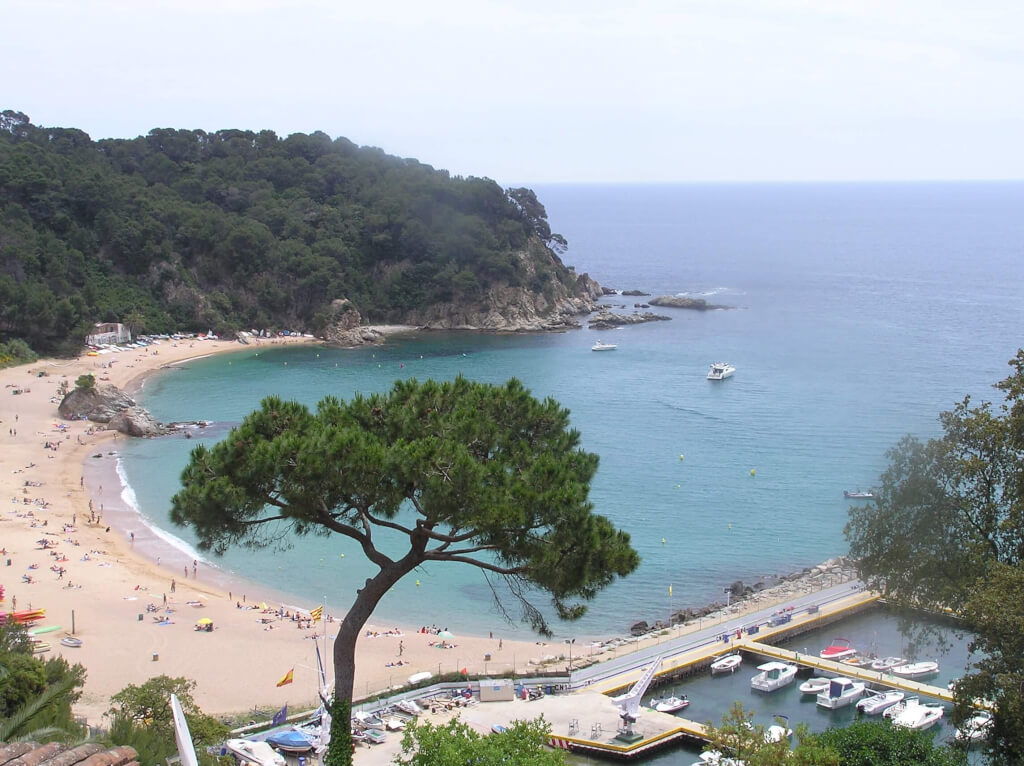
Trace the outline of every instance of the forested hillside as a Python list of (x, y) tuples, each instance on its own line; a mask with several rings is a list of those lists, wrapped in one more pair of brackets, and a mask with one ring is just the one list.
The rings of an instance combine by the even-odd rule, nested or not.
[(396, 322), (436, 304), (479, 300), (494, 285), (519, 286), (537, 293), (576, 292), (575, 276), (558, 260), (566, 241), (550, 231), (543, 207), (529, 189), (504, 190), (490, 179), (451, 177), (447, 172), (317, 132), (280, 137), (270, 131), (157, 129), (136, 139), (93, 140), (79, 129), (35, 127), (21, 112), (5, 111), (0, 116), (0, 341), (21, 337), (40, 353), (77, 351), (91, 323), (122, 320), (138, 331), (213, 330), (223, 334), (242, 328), (287, 327), (318, 333), (329, 323), (331, 301), (347, 297), (367, 321)]

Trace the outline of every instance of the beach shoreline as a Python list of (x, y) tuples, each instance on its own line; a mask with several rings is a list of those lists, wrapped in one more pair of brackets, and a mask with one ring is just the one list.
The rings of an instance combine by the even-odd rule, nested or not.
[[(0, 516), (0, 534), (4, 548), (0, 579), (8, 594), (0, 609), (47, 608), (46, 626), (63, 626), (49, 635), (52, 649), (42, 656), (61, 655), (88, 668), (87, 683), (75, 713), (100, 726), (112, 694), (158, 674), (196, 679), (195, 697), (201, 708), (214, 715), (246, 715), (259, 708), (316, 706), (318, 683), (312, 640), (332, 633), (330, 622), (309, 627), (281, 615), (318, 606), (214, 565), (145, 521), (145, 514), (123, 499), (116, 450), (125, 437), (83, 421), (62, 422), (56, 414), (58, 384), (88, 372), (135, 395), (160, 370), (212, 355), (255, 350), (230, 341), (165, 342), (161, 345), (120, 354), (64, 360), (46, 360), (0, 371), (0, 421), (10, 448), (0, 452), (0, 488), (12, 499)], [(457, 636), (453, 648), (438, 651), (435, 637), (416, 628), (373, 621), (357, 649), (355, 694), (359, 698), (401, 686), (413, 672), (523, 673), (565, 665), (565, 647), (556, 642), (515, 640), (493, 633), (487, 636)], [(654, 632), (618, 648), (597, 648), (595, 660), (613, 657), (660, 639)], [(741, 601), (719, 616), (726, 623), (756, 608)], [(282, 338), (256, 347), (270, 347), (318, 342), (308, 338)], [(192, 629), (197, 618), (212, 619), (215, 629), (209, 633)], [(82, 647), (63, 648), (58, 641), (73, 630)], [(348, 603), (327, 604), (326, 613), (338, 616)], [(295, 684), (276, 686), (288, 670), (294, 670)]]

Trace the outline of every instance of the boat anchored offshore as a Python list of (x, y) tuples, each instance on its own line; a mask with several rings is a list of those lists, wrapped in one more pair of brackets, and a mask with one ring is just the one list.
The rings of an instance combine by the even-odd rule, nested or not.
[(598, 340), (592, 347), (592, 351), (609, 351), (617, 349), (617, 344), (608, 344)]
[(852, 704), (863, 696), (867, 684), (845, 677), (838, 677), (830, 680), (828, 689), (817, 695), (816, 702), (819, 707), (835, 710)]
[(711, 363), (707, 377), (708, 380), (723, 380), (732, 376), (735, 371), (735, 367), (729, 363), (723, 362)]
[(859, 490), (851, 491), (848, 490), (844, 491), (844, 497), (848, 499), (872, 499), (875, 495), (871, 492), (858, 489)]
[(751, 678), (751, 687), (756, 690), (767, 692), (775, 691), (793, 682), (796, 676), (797, 668), (795, 664), (772, 661), (759, 666), (758, 670), (763, 671)]

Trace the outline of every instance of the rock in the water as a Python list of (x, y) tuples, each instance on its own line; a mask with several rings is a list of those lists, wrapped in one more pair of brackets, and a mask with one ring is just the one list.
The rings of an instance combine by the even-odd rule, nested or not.
[(108, 423), (108, 427), (130, 436), (141, 437), (157, 436), (167, 432), (145, 409), (138, 407), (129, 407), (113, 416)]
[(617, 314), (603, 309), (600, 313), (588, 320), (588, 324), (591, 329), (609, 329), (620, 326), (637, 324), (655, 321), (670, 321), (670, 317), (659, 315), (649, 312), (626, 314)]
[(635, 296), (633, 297), (642, 296), (647, 296), (651, 294), (635, 289), (630, 290), (626, 290), (622, 291), (621, 295), (626, 296)]
[(705, 310), (711, 310), (726, 309), (731, 307), (721, 305), (709, 304), (705, 300), (701, 299), (676, 296), (661, 296), (650, 299), (649, 303), (654, 306), (688, 309), (704, 311)]

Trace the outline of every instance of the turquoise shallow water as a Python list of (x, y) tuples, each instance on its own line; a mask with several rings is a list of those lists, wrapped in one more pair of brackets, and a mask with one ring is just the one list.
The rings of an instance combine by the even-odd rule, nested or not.
[[(586, 447), (602, 456), (591, 496), (596, 509), (630, 532), (644, 562), (637, 573), (603, 592), (581, 623), (556, 629), (562, 636), (619, 633), (635, 620), (666, 616), (669, 610), (718, 598), (729, 582), (798, 569), (844, 552), (845, 489), (871, 486), (885, 466), (885, 451), (904, 434), (935, 435), (938, 414), (966, 394), (992, 399), (990, 385), (1006, 375), (1024, 323), (1021, 295), (1024, 184), (595, 187), (538, 188), (553, 226), (571, 241), (565, 260), (609, 287), (701, 296), (736, 309), (703, 313), (658, 309), (673, 320), (613, 331), (514, 336), (432, 333), (403, 337), (374, 350), (280, 349), (203, 359), (149, 380), (139, 398), (161, 420), (209, 419), (215, 423), (203, 438), (218, 438), (271, 392), (313, 405), (322, 396), (386, 390), (396, 378), (450, 378), (458, 374), (495, 383), (517, 376), (539, 396), (553, 396), (569, 408)], [(342, 609), (368, 571), (360, 556), (342, 542), (306, 540), (284, 553), (233, 551), (217, 564), (313, 602), (327, 600)], [(378, 608), (378, 617), (408, 624), (444, 623), (456, 631), (510, 630), (490, 606), (488, 586), (473, 568), (433, 567), (399, 584)], [(165, 511), (194, 441), (173, 438), (123, 444), (123, 469), (139, 507), (156, 525), (167, 526)], [(721, 358), (736, 364), (736, 376), (720, 384), (704, 379), (708, 364)], [(619, 344), (615, 352), (595, 354), (589, 348), (597, 338)], [(631, 305), (642, 298), (613, 298), (606, 302)], [(169, 530), (188, 542), (187, 530)]]

